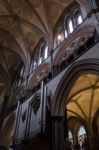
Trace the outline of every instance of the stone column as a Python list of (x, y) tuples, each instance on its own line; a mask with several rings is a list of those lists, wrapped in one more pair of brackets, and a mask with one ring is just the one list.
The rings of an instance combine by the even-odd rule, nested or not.
[(52, 123), (52, 150), (63, 150), (64, 148), (64, 116), (53, 116), (55, 117), (51, 117)]
[(87, 136), (88, 134), (89, 147), (90, 150), (96, 150), (95, 146), (96, 148), (95, 142), (94, 135), (93, 131), (91, 127), (88, 128), (88, 132)]

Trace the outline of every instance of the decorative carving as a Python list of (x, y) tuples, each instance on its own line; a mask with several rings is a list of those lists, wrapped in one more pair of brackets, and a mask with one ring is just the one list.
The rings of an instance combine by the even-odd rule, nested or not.
[[(66, 39), (63, 43), (61, 51), (57, 53), (56, 57), (55, 58), (53, 63), (54, 65), (58, 64), (63, 60), (67, 60), (74, 52), (79, 50), (80, 48), (81, 47), (85, 45), (94, 35), (95, 31), (95, 27), (93, 26), (84, 26), (86, 27), (79, 28), (78, 31), (73, 34), (71, 34), (71, 36)], [(72, 44), (71, 42), (72, 40)]]
[(29, 80), (28, 87), (28, 89), (34, 88), (33, 87), (38, 85), (39, 82), (40, 84), (40, 80), (41, 81), (46, 77), (47, 77), (50, 71), (51, 71), (51, 67), (49, 63), (44, 63), (46, 64), (42, 64), (39, 66), (37, 68)]

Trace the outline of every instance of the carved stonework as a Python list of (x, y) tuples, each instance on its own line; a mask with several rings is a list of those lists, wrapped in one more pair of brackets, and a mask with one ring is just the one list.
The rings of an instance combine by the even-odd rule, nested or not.
[(27, 88), (30, 89), (31, 89), (36, 86), (39, 84), (37, 83), (39, 83), (46, 77), (47, 77), (51, 70), (51, 65), (48, 63), (44, 63), (46, 64), (43, 64), (37, 67), (37, 68), (33, 74), (32, 75), (30, 79), (29, 80)]
[(94, 35), (95, 31), (95, 27), (93, 26), (87, 26), (87, 25), (83, 27), (78, 29), (78, 31), (77, 31), (65, 40), (64, 41), (60, 52), (59, 50), (58, 52), (54, 59), (53, 64), (54, 65), (56, 65), (60, 63), (61, 61), (66, 60), (76, 51), (76, 52), (79, 51), (80, 47), (84, 46)]

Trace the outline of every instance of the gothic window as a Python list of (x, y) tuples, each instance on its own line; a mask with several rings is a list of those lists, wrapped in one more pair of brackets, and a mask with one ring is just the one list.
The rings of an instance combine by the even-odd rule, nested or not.
[(72, 139), (73, 138), (72, 133), (69, 129), (68, 134), (69, 139)]
[(76, 26), (80, 25), (83, 21), (81, 13), (78, 11), (75, 13), (75, 20)]
[(40, 42), (36, 48), (34, 53), (32, 63), (31, 62), (30, 75), (32, 73), (35, 68), (36, 70), (37, 65), (38, 66), (48, 57), (49, 49), (45, 41), (43, 40), (44, 41), (40, 41)]
[(37, 61), (38, 60), (34, 59), (33, 64), (33, 71), (37, 66)]
[(48, 46), (45, 46), (44, 54), (44, 58), (45, 60), (48, 56)]
[(69, 130), (68, 133), (68, 137), (70, 144), (71, 142), (71, 147), (73, 147), (73, 136), (71, 130)]
[(77, 20), (79, 25), (80, 24), (81, 24), (83, 20), (82, 21), (82, 17), (79, 13)]
[(74, 29), (73, 24), (72, 18), (71, 20), (70, 18), (68, 21), (68, 29), (69, 33), (72, 33)]
[(48, 48), (47, 44), (43, 42), (40, 47), (39, 54), (39, 60), (38, 65), (40, 65), (48, 56)]
[(86, 131), (84, 127), (85, 126), (80, 126), (80, 128), (78, 130), (78, 141), (80, 145), (81, 146), (83, 142), (86, 137)]
[(22, 65), (19, 72), (19, 77), (17, 81), (16, 87), (20, 86), (24, 80), (25, 78), (26, 73), (25, 75), (25, 69), (24, 65)]
[(39, 53), (38, 51), (39, 55), (38, 64), (39, 65), (42, 63), (43, 59), (43, 50), (44, 44), (42, 42), (39, 48)]
[(71, 34), (77, 26), (81, 24), (83, 21), (83, 20), (80, 8), (78, 4), (75, 5), (75, 4), (71, 6), (71, 10), (70, 8), (66, 9), (66, 12), (64, 12), (62, 18), (61, 18), (59, 23), (56, 28), (57, 28), (57, 31), (55, 37), (55, 44), (54, 42), (55, 47), (62, 43), (63, 40), (69, 36), (69, 34)]
[(67, 38), (68, 34), (66, 28), (65, 31), (65, 38)]
[(81, 125), (78, 131), (78, 136), (80, 136), (86, 134), (85, 128), (82, 126)]

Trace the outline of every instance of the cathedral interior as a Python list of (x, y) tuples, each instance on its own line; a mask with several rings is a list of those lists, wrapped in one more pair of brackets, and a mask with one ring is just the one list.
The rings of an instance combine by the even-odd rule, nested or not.
[(99, 150), (99, 83), (99, 9), (99, 0), (0, 0), (0, 150)]

